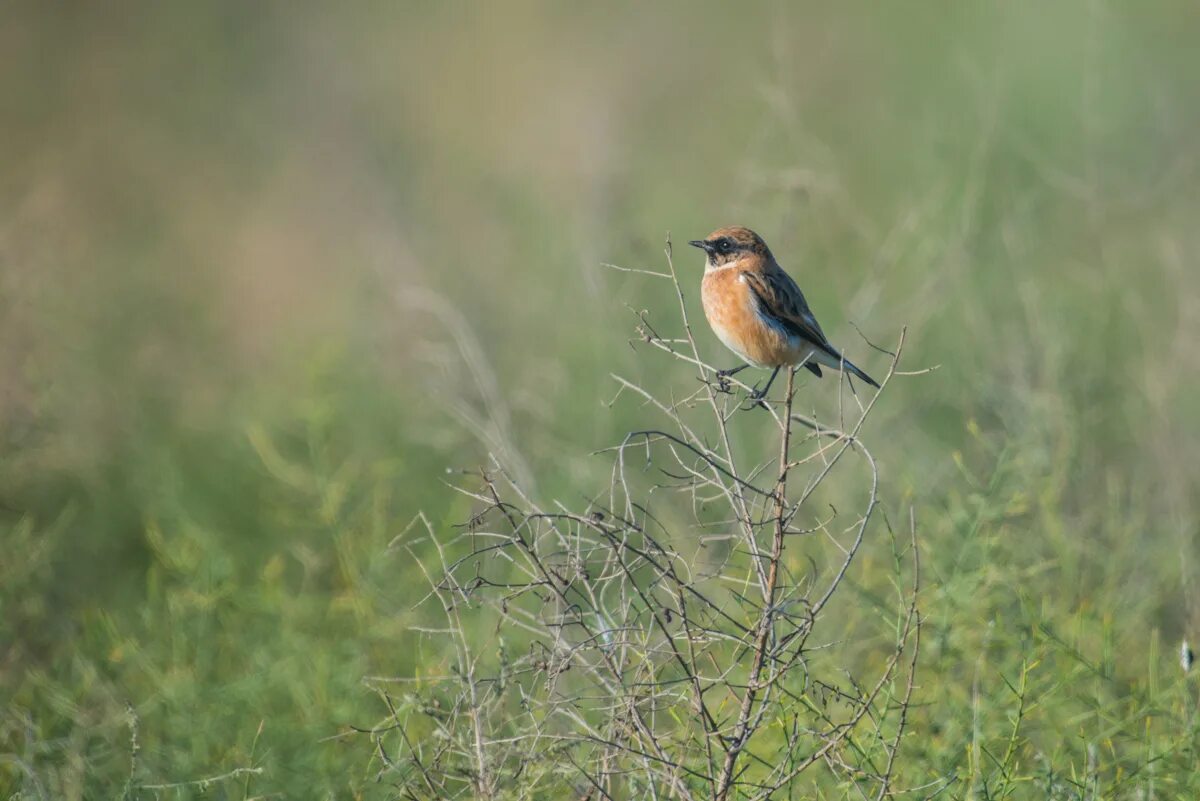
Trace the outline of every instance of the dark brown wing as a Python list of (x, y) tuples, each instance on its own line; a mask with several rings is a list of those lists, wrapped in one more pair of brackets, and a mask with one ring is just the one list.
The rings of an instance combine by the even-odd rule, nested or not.
[[(787, 273), (776, 266), (763, 272), (743, 271), (741, 275), (755, 296), (762, 314), (788, 331), (815, 345), (820, 351), (814, 357), (828, 366), (847, 371), (874, 387), (879, 388), (879, 384), (861, 369), (844, 358), (828, 341), (808, 306), (802, 292)], [(819, 376), (821, 370), (810, 360), (805, 366)]]
[(802, 292), (788, 274), (779, 268), (764, 272), (742, 271), (741, 276), (754, 294), (764, 315), (777, 322), (788, 331), (813, 344), (833, 358), (841, 360), (841, 356), (829, 342), (809, 308)]

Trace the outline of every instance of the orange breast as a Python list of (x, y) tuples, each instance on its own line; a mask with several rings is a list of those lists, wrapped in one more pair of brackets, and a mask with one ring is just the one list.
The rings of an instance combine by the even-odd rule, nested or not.
[(739, 278), (740, 272), (737, 268), (708, 271), (702, 280), (702, 303), (707, 318), (714, 331), (724, 344), (746, 361), (762, 368), (799, 363), (808, 358), (808, 349), (800, 353), (796, 342), (779, 327), (767, 324), (757, 310), (756, 301), (746, 283)]

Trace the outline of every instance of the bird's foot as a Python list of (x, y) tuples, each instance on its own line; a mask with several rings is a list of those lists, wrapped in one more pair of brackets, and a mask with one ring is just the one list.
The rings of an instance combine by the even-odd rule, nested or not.
[(756, 385), (747, 396), (746, 401), (746, 405), (742, 407), (744, 411), (749, 411), (755, 408), (760, 407), (764, 409), (768, 408), (766, 399), (767, 395), (765, 389), (761, 390)]
[(732, 386), (727, 377), (717, 373), (714, 380), (709, 380), (703, 377), (698, 379), (716, 393), (721, 394), (732, 394)]
[(748, 365), (742, 365), (737, 367), (715, 371), (717, 392), (728, 394), (732, 392), (731, 386), (729, 378), (745, 369)]
[(777, 366), (764, 386), (760, 390), (757, 384), (753, 389), (748, 397), (749, 405), (744, 409), (749, 410), (759, 406), (765, 409), (768, 408), (765, 398), (781, 368)]

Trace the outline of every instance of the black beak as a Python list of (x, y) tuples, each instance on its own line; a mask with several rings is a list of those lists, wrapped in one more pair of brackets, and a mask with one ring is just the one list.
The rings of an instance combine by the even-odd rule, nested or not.
[(712, 246), (707, 242), (703, 240), (691, 240), (687, 244), (701, 249), (708, 253), (712, 253)]

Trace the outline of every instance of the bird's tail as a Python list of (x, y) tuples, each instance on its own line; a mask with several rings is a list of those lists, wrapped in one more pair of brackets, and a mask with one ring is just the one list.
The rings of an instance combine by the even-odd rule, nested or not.
[(848, 371), (866, 383), (878, 389), (880, 385), (866, 373), (848, 360), (843, 359), (844, 369)]
[(814, 355), (815, 359), (822, 364), (834, 369), (843, 370), (857, 377), (869, 385), (878, 389), (880, 385), (866, 373), (831, 347), (827, 351), (817, 351)]

